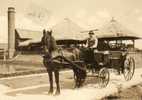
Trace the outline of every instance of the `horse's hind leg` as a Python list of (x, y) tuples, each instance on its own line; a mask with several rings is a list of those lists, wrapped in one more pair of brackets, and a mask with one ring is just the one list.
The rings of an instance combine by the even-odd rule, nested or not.
[(77, 78), (75, 74), (74, 75), (74, 81), (75, 83), (74, 88), (77, 88)]
[(50, 88), (48, 94), (52, 94), (53, 92), (53, 76), (52, 71), (48, 71), (49, 79), (50, 84)]
[(77, 69), (74, 69), (73, 67), (74, 77), (74, 81), (75, 83), (74, 88), (78, 88), (78, 80)]
[(55, 80), (57, 89), (56, 90), (55, 95), (59, 95), (60, 94), (60, 90), (59, 77), (59, 71), (57, 70), (55, 71), (54, 72), (55, 76)]
[(75, 84), (75, 88), (79, 88), (80, 86), (80, 80), (78, 75), (76, 75)]

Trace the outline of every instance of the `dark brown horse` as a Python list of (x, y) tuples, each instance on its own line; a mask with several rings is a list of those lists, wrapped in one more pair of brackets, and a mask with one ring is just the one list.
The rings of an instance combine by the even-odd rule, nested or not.
[(43, 48), (44, 52), (43, 61), (44, 65), (46, 68), (49, 76), (50, 88), (48, 93), (51, 94), (53, 93), (53, 73), (54, 71), (56, 86), (56, 90), (55, 94), (57, 95), (60, 94), (60, 90), (59, 77), (59, 72), (60, 66), (63, 66), (65, 61), (67, 63), (68, 63), (71, 69), (73, 69), (74, 74), (76, 78), (75, 79), (75, 83), (76, 81), (75, 87), (80, 87), (85, 79), (86, 75), (86, 70), (81, 67), (80, 66), (84, 65), (81, 63), (77, 64), (79, 63), (73, 63), (73, 61), (79, 60), (79, 52), (80, 52), (77, 48), (73, 48), (69, 50), (65, 49), (61, 49), (57, 48), (56, 42), (54, 38), (52, 37), (52, 33), (51, 31), (46, 33), (46, 31), (42, 32), (44, 33), (42, 40), (42, 45), (44, 49)]

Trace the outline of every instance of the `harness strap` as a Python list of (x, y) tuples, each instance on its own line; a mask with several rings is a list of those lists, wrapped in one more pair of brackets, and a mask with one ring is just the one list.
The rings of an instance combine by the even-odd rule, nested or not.
[(73, 66), (75, 68), (77, 68), (83, 71), (86, 71), (88, 69), (84, 68), (83, 68), (71, 61), (67, 59), (63, 56), (58, 56), (51, 59), (54, 60), (62, 59), (66, 62)]
[[(60, 47), (58, 50), (58, 52), (60, 53), (59, 56), (60, 54), (63, 58), (64, 54), (63, 56), (63, 51)], [(63, 63), (63, 59), (61, 59), (61, 63)]]

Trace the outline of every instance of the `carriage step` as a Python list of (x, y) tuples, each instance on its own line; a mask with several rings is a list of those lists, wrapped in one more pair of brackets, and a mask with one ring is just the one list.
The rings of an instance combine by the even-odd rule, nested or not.
[(98, 77), (98, 74), (94, 73), (95, 74), (90, 75), (92, 74), (87, 75), (87, 77)]
[(83, 63), (85, 62), (80, 60), (78, 61), (72, 61), (75, 63)]

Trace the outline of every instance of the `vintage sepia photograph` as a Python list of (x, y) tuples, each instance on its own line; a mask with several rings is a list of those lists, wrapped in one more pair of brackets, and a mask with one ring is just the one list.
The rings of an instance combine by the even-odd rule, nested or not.
[(142, 100), (142, 27), (142, 0), (0, 0), (0, 100)]

